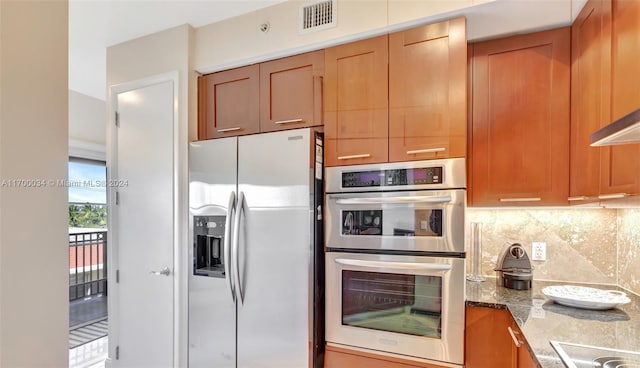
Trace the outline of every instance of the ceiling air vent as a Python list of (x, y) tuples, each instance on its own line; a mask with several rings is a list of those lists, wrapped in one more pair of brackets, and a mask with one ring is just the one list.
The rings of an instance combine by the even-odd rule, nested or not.
[(300, 9), (299, 30), (300, 33), (304, 33), (316, 31), (337, 26), (336, 25), (336, 0), (327, 0), (310, 5), (301, 7)]

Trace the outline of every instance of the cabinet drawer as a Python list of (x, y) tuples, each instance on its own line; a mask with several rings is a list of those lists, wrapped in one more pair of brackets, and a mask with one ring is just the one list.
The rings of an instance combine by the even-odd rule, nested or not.
[(324, 368), (414, 368), (444, 368), (434, 364), (418, 362), (399, 358), (370, 353), (357, 350), (348, 349), (331, 345), (326, 345)]

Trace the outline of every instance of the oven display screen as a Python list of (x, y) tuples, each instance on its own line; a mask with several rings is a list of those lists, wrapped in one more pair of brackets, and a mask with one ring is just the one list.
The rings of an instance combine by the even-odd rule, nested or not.
[(421, 185), (426, 184), (443, 184), (443, 167), (427, 167), (425, 168), (395, 169), (366, 171), (346, 172), (342, 172), (342, 188), (372, 187), (395, 186)]
[(378, 236), (411, 237), (443, 237), (443, 210), (437, 208), (433, 209), (405, 207), (395, 207), (381, 210), (345, 210), (341, 211), (341, 235)]
[(441, 338), (442, 296), (442, 278), (437, 276), (410, 275), (390, 273), (342, 270), (342, 324), (362, 328), (436, 338)]

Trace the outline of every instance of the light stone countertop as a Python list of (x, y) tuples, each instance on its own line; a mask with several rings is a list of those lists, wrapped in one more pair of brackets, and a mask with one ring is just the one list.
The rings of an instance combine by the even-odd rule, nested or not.
[(616, 309), (598, 311), (566, 307), (555, 303), (542, 294), (541, 290), (547, 286), (569, 284), (565, 282), (533, 281), (532, 290), (519, 291), (497, 286), (495, 278), (488, 278), (483, 282), (466, 282), (467, 306), (486, 307), (509, 310), (523, 333), (530, 351), (534, 353), (540, 368), (566, 368), (550, 344), (550, 340), (640, 352), (640, 297), (618, 287), (607, 285), (570, 284), (611, 290), (626, 291), (632, 302)]

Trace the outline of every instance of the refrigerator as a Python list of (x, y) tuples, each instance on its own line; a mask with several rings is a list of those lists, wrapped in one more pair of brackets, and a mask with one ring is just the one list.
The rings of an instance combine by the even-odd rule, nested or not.
[(188, 281), (189, 357), (189, 368), (322, 368), (324, 343), (324, 282), (322, 226), (323, 184), (323, 134), (311, 128), (193, 142), (189, 149), (190, 264)]

